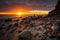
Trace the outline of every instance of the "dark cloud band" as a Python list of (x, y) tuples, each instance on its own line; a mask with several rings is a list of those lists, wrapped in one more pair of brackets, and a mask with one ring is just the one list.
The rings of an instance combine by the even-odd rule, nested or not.
[[(3, 10), (7, 9), (5, 8), (13, 5), (25, 5), (30, 7), (31, 8), (36, 9), (34, 8), (35, 6), (37, 10), (38, 9), (42, 10), (42, 9), (45, 10), (49, 10), (53, 9), (56, 4), (57, 0), (0, 0), (0, 11)], [(40, 9), (40, 8), (41, 8), (41, 9)]]

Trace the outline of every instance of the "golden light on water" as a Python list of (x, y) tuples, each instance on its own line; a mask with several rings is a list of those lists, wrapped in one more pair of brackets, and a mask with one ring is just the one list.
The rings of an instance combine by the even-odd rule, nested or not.
[(32, 14), (48, 14), (50, 12), (48, 11), (40, 11), (34, 10), (36, 11), (29, 11), (31, 15)]
[(21, 11), (9, 12), (4, 12), (0, 13), (1, 14), (12, 15), (16, 15), (20, 16), (28, 14), (28, 15), (33, 14), (31, 15), (36, 14), (40, 14), (38, 15), (43, 14), (48, 14), (49, 11), (38, 11), (34, 10), (36, 11), (30, 11), (24, 12), (26, 11)]
[(21, 12), (15, 13), (19, 15), (31, 14), (33, 15), (34, 14), (48, 14), (50, 12), (48, 11), (30, 11), (26, 12)]

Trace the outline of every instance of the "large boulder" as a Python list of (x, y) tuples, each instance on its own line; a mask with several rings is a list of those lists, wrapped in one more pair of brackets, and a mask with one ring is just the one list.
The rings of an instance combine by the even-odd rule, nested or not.
[(18, 38), (20, 40), (32, 40), (33, 35), (32, 34), (32, 33), (28, 31), (25, 31), (21, 33)]

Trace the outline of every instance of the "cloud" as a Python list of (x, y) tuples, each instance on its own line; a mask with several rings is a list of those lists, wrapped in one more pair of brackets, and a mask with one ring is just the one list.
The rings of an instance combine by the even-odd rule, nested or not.
[(30, 7), (31, 9), (34, 8), (42, 10), (42, 9), (45, 10), (49, 10), (54, 9), (54, 7), (56, 4), (57, 0), (0, 0), (0, 11), (3, 10), (7, 9), (5, 8), (13, 5), (17, 5), (17, 4), (21, 5), (25, 5)]

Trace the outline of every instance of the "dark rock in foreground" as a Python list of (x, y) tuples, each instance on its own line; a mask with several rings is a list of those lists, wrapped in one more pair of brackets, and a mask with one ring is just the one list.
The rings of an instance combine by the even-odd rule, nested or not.
[(19, 36), (19, 38), (18, 36), (19, 40), (32, 40), (32, 34), (28, 31), (24, 31), (26, 32), (22, 32)]

